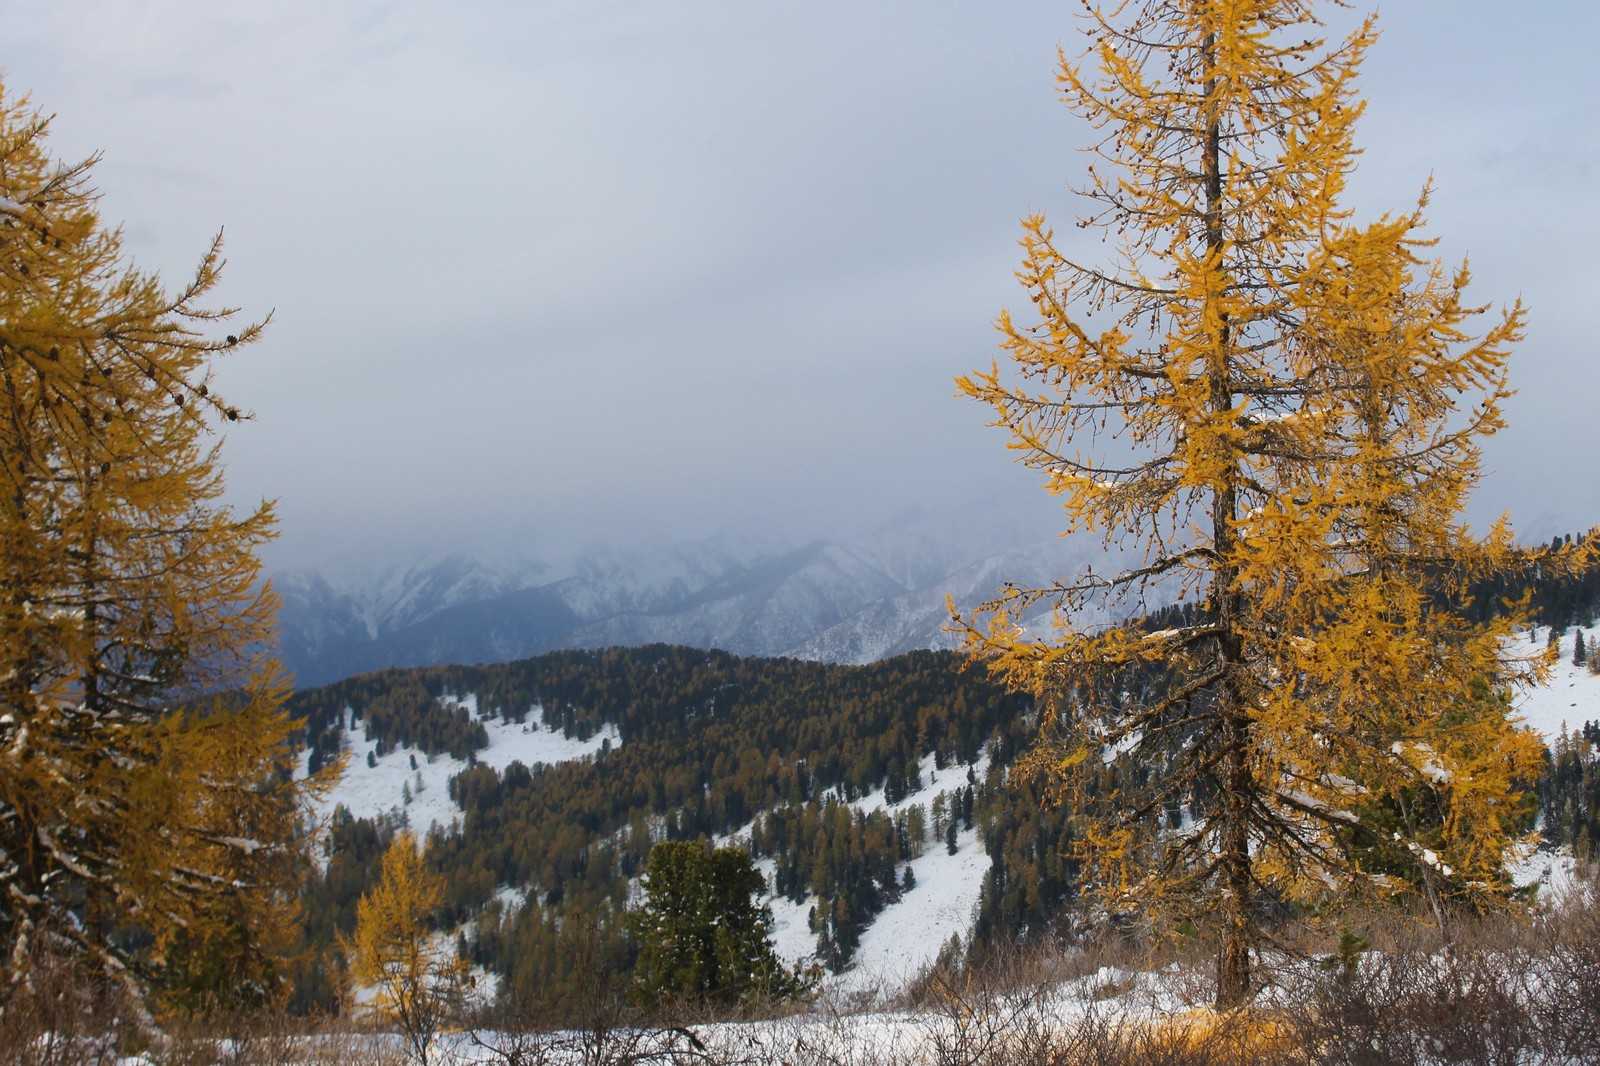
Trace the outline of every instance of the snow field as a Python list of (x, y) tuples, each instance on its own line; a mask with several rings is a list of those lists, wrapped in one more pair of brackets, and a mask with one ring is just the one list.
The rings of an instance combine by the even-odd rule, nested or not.
[[(1580, 728), (1587, 721), (1600, 721), (1600, 675), (1590, 673), (1587, 666), (1575, 666), (1573, 660), (1577, 632), (1582, 632), (1586, 649), (1594, 649), (1596, 640), (1600, 638), (1600, 628), (1571, 627), (1561, 638), (1559, 656), (1544, 684), (1526, 691), (1516, 700), (1515, 711), (1527, 724), (1543, 735), (1547, 744), (1553, 744), (1558, 736)], [(1549, 627), (1534, 627), (1526, 638), (1517, 644), (1515, 650), (1523, 654), (1536, 654), (1548, 645)]]
[[(939, 771), (930, 753), (917, 766), (923, 787), (894, 804), (884, 804), (882, 789), (855, 799), (848, 806), (865, 813), (881, 809), (892, 817), (917, 804), (929, 811), (929, 833), (922, 855), (895, 868), (901, 872), (909, 864), (915, 879), (914, 887), (883, 909), (863, 932), (850, 966), (844, 973), (826, 975), (823, 991), (848, 996), (891, 995), (907, 986), (919, 973), (930, 967), (953, 934), (965, 938), (970, 932), (989, 859), (975, 829), (958, 831), (956, 854), (949, 854), (945, 840), (932, 834), (931, 808), (934, 798), (968, 786), (966, 764), (952, 764)], [(770, 896), (766, 901), (773, 913), (773, 940), (777, 956), (789, 965), (814, 959), (817, 939), (808, 926), (811, 908), (823, 902), (813, 895), (798, 904), (783, 896)], [(986, 753), (969, 769), (980, 784), (990, 768)], [(764, 858), (757, 865), (770, 886), (775, 868), (774, 860)], [(717, 843), (737, 843), (748, 838), (749, 826)]]
[[(367, 764), (368, 755), (376, 751), (376, 743), (359, 739), (359, 730), (347, 732), (349, 763), (341, 780), (321, 801), (317, 814), (326, 820), (340, 804), (358, 819), (395, 815), (422, 837), (436, 827), (446, 827), (461, 818), (462, 811), (448, 795), (449, 778), (465, 770), (470, 763), (446, 755), (430, 756), (409, 746), (400, 746), (377, 758), (374, 767)], [(608, 741), (613, 748), (621, 746), (620, 733), (611, 724), (587, 740), (579, 740), (543, 726), (541, 706), (531, 707), (523, 724), (493, 716), (486, 717), (480, 712), (476, 695), (444, 696), (442, 702), (459, 704), (484, 726), (490, 743), (475, 755), (476, 761), (502, 772), (515, 761), (531, 768), (537, 763), (553, 764), (593, 757)]]

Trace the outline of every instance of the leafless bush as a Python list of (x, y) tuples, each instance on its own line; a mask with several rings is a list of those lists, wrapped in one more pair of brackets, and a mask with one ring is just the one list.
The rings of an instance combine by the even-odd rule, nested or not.
[(1535, 1019), (1552, 1056), (1564, 1056), (1577, 1062), (1600, 1057), (1600, 998), (1600, 865), (1591, 865), (1581, 871), (1582, 880), (1536, 929), (1538, 966), (1536, 987), (1532, 1005)]
[(731, 1053), (725, 1042), (713, 1046), (697, 1030), (694, 1012), (684, 1005), (667, 1003), (648, 1015), (628, 1006), (622, 988), (609, 977), (593, 943), (578, 943), (574, 950), (592, 952), (589, 957), (580, 957), (577, 974), (585, 1007), (573, 1025), (569, 1017), (559, 1029), (537, 998), (519, 990), (508, 990), (495, 1009), (484, 1013), (466, 1032), (466, 1041), (493, 1062), (508, 1066), (733, 1066), (758, 1060)]
[(170, 1026), (161, 1062), (166, 1066), (366, 1066), (398, 1066), (406, 1059), (402, 1047), (394, 1037), (357, 1026), (348, 1018), (301, 1018), (282, 1011), (254, 1011), (235, 1014), (210, 1014), (204, 1018)]
[(1600, 907), (1592, 890), (1579, 893), (1535, 921), (1498, 916), (1455, 926), (1451, 942), (1414, 925), (1375, 923), (1372, 941), (1386, 946), (1316, 972), (1287, 998), (1294, 1009), (1286, 1012), (1298, 1036), (1297, 1061), (1318, 1066), (1382, 1066), (1424, 1063), (1440, 1066), (1517, 1066), (1531, 1062), (1595, 1062), (1600, 1048)]
[(1075, 1029), (1069, 1054), (1059, 1060), (1060, 1066), (1088, 1066), (1092, 1063), (1108, 1066), (1284, 1066), (1290, 1054), (1290, 1038), (1279, 1020), (1270, 1012), (1246, 1011), (1217, 1016), (1204, 1010), (1192, 1014), (1133, 1022), (1102, 1016), (1087, 1019)]
[(146, 1013), (121, 982), (83, 972), (66, 958), (42, 953), (31, 960), (25, 977), (0, 986), (6, 989), (0, 1001), (0, 1062), (21, 1066), (98, 1066), (117, 1062), (124, 1054), (141, 1050), (153, 1037)]
[(1444, 953), (1399, 952), (1375, 954), (1351, 970), (1330, 975), (1315, 986), (1303, 1008), (1293, 1014), (1305, 1061), (1322, 1066), (1411, 1066), (1420, 1062), (1457, 1066), (1516, 1066), (1530, 1037), (1523, 974), (1506, 960), (1470, 950)]
[(474, 1030), (469, 1037), (472, 1045), (489, 1056), (489, 1060), (507, 1066), (676, 1066), (680, 1064), (717, 1062), (699, 1039), (690, 1029), (651, 1030), (620, 1028), (608, 1031)]
[(1027, 961), (1019, 957), (1011, 968), (955, 973), (939, 968), (930, 973), (924, 983), (920, 1024), (931, 1059), (940, 1066), (997, 1066), (1002, 1063), (1050, 1062), (1052, 1027), (1046, 985), (1023, 980), (1021, 964)]
[(28, 981), (12, 988), (0, 1005), (0, 1062), (10, 1066), (114, 1066), (119, 1063), (144, 1062), (170, 1066), (395, 1066), (402, 1060), (398, 1044), (388, 1035), (361, 1030), (345, 1019), (309, 1019), (278, 1011), (229, 1012), (217, 1009), (197, 1018), (167, 1018), (157, 1024), (124, 984), (87, 975), (63, 959), (41, 956), (30, 963)]
[(983, 1003), (994, 1005), (987, 992), (963, 989), (948, 1012), (931, 1018), (919, 1013), (801, 1025), (782, 1048), (781, 1061), (793, 1066), (1135, 1066), (1283, 1066), (1288, 1062), (1289, 1030), (1269, 1015), (1152, 1017), (1124, 1011), (1114, 1005), (1065, 1007), (1041, 997), (1030, 1005), (1002, 1002), (1000, 1016), (985, 1016)]
[(466, 1035), (471, 1046), (503, 1066), (730, 1066), (731, 1061), (709, 1045), (690, 1026), (625, 1024), (621, 1018), (613, 1019), (597, 1014), (586, 1027), (575, 1029), (550, 1030), (514, 1023), (473, 1029)]

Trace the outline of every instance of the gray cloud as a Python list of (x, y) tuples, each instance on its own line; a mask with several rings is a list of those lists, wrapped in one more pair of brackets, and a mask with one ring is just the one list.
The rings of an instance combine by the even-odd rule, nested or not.
[[(55, 148), (65, 157), (105, 151), (97, 180), (140, 262), (179, 279), (217, 226), (227, 225), (231, 261), (223, 296), (255, 316), (277, 309), (267, 340), (223, 368), (225, 388), (260, 416), (226, 444), (233, 498), (279, 497), (285, 528), (278, 559), (299, 562), (361, 539), (438, 540), (492, 532), (552, 543), (604, 532), (693, 532), (760, 522), (824, 532), (915, 503), (952, 506), (996, 485), (1033, 492), (976, 406), (953, 400), (950, 377), (993, 357), (992, 316), (1021, 297), (1012, 280), (1019, 215), (1043, 207), (1067, 230), (1088, 133), (1053, 97), (1056, 42), (1075, 48), (1069, 4), (687, 0), (672, 4), (562, 0), (525, 4), (155, 2), (101, 3), (15, 6), (8, 13), (7, 85), (57, 114)], [(1482, 301), (1528, 300), (1534, 323), (1516, 361), (1512, 427), (1492, 443), (1477, 518), (1508, 509), (1531, 536), (1589, 525), (1600, 513), (1600, 456), (1589, 413), (1600, 379), (1587, 320), (1600, 287), (1595, 264), (1596, 76), (1586, 52), (1600, 25), (1591, 0), (1554, 0), (1510, 17), (1488, 0), (1411, 0), (1390, 8), (1362, 84), (1370, 103), (1351, 203), (1363, 214), (1407, 208), (1431, 172), (1438, 187), (1429, 213), (1447, 261), (1471, 254)]]

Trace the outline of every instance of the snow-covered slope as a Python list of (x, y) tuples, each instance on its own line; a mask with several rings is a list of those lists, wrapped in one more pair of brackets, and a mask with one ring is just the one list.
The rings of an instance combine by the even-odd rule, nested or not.
[[(934, 962), (953, 936), (966, 939), (970, 934), (983, 882), (991, 863), (975, 830), (958, 831), (953, 854), (944, 839), (929, 839), (922, 854), (906, 864), (913, 870), (914, 886), (884, 908), (863, 933), (849, 970), (828, 979), (829, 986), (848, 992), (894, 991), (901, 988)], [(968, 772), (981, 781), (988, 770), (987, 755), (972, 767), (956, 765), (937, 771), (932, 755), (921, 762), (918, 777), (925, 786), (890, 805), (880, 790), (857, 799), (849, 805), (865, 813), (880, 809), (894, 816), (916, 804), (928, 809), (942, 793), (949, 802), (955, 790), (968, 784)], [(781, 896), (767, 897), (774, 916), (774, 943), (778, 956), (790, 964), (813, 958), (818, 943), (808, 924), (811, 908), (825, 902), (810, 896), (797, 903)], [(774, 867), (770, 859), (758, 864), (770, 879)]]
[[(375, 743), (347, 734), (348, 766), (342, 778), (322, 799), (319, 812), (325, 817), (342, 805), (355, 817), (372, 819), (391, 816), (424, 836), (434, 827), (447, 826), (460, 819), (461, 810), (448, 795), (448, 781), (469, 764), (446, 755), (432, 756), (402, 744), (379, 757)], [(446, 699), (461, 705), (485, 727), (490, 744), (475, 755), (476, 761), (502, 771), (516, 761), (528, 767), (587, 758), (606, 746), (619, 747), (622, 740), (613, 726), (583, 742), (542, 725), (539, 707), (532, 708), (523, 724), (480, 714), (475, 694)]]
[[(1526, 723), (1542, 734), (1549, 744), (1558, 736), (1580, 728), (1585, 722), (1600, 721), (1600, 674), (1591, 673), (1586, 665), (1575, 665), (1573, 661), (1577, 634), (1582, 631), (1586, 649), (1593, 648), (1600, 635), (1600, 628), (1571, 627), (1561, 638), (1559, 656), (1546, 683), (1521, 695), (1516, 704), (1516, 711)], [(1548, 645), (1549, 628), (1534, 628), (1519, 651), (1534, 654)]]
[[(952, 936), (968, 936), (989, 860), (975, 830), (958, 830), (953, 854), (943, 837), (927, 840), (922, 854), (910, 862), (915, 885), (889, 904), (863, 934), (851, 970), (829, 982), (850, 992), (898, 989), (933, 961)], [(449, 797), (449, 779), (467, 768), (468, 762), (445, 755), (432, 756), (403, 744), (379, 756), (377, 743), (366, 740), (347, 708), (345, 720), (357, 726), (346, 734), (347, 768), (341, 780), (319, 802), (324, 819), (341, 806), (358, 818), (390, 818), (422, 834), (460, 822), (462, 811)], [(442, 696), (441, 703), (460, 705), (487, 730), (489, 745), (475, 754), (476, 761), (502, 771), (516, 761), (528, 767), (590, 758), (603, 749), (621, 747), (620, 733), (611, 725), (587, 740), (571, 738), (542, 724), (540, 707), (531, 708), (522, 724), (481, 713), (476, 694)], [(894, 816), (915, 804), (929, 810), (938, 796), (950, 804), (956, 791), (988, 773), (987, 756), (972, 766), (952, 765), (939, 770), (931, 754), (920, 764), (917, 777), (924, 787), (889, 805), (881, 791), (854, 799), (849, 805), (864, 813), (882, 809)], [(779, 956), (792, 963), (813, 958), (818, 944), (807, 920), (812, 907), (826, 902), (809, 897), (797, 904), (783, 897), (768, 897), (775, 918), (775, 940)], [(528, 886), (504, 886), (499, 898), (513, 903)], [(761, 864), (769, 880), (773, 869), (770, 860)]]

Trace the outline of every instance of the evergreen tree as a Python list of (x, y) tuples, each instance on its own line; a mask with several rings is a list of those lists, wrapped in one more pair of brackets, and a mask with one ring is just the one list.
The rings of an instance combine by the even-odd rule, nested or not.
[(1587, 655), (1583, 631), (1580, 628), (1575, 631), (1575, 643), (1573, 659), (1572, 661), (1575, 666), (1584, 666), (1587, 661)]
[[(242, 416), (211, 388), (212, 359), (258, 338), (258, 324), (220, 335), (233, 311), (204, 307), (222, 267), (220, 236), (205, 253), (193, 278), (173, 293), (126, 261), (120, 231), (102, 226), (88, 178), (94, 161), (60, 165), (45, 150), (47, 121), (0, 89), (0, 802), (0, 993), (28, 979), (31, 958), (47, 953), (73, 957), (99, 975), (138, 985), (171, 948), (171, 959), (230, 960), (214, 978), (262, 979), (259, 950), (292, 907), (298, 858), (294, 812), (303, 787), (292, 783), (291, 723), (280, 710), (286, 691), (264, 651), (277, 601), (261, 584), (255, 550), (272, 535), (272, 510), (265, 504), (241, 516), (219, 502), (224, 487), (216, 447), (205, 440), (216, 426)], [(174, 704), (226, 689), (240, 694), (181, 712)], [(194, 969), (173, 979), (193, 984)]]
[(640, 949), (635, 981), (636, 998), (650, 1004), (667, 997), (727, 1003), (784, 999), (799, 993), (804, 983), (777, 960), (771, 940), (772, 918), (770, 908), (757, 902), (766, 887), (748, 852), (735, 848), (720, 848), (710, 852), (696, 843), (665, 841), (652, 848), (644, 882), (646, 897), (641, 907), (630, 915), (630, 924)]
[[(1089, 8), (1089, 62), (1061, 61), (1066, 100), (1104, 133), (1085, 193), (1095, 208), (1080, 224), (1116, 235), (1121, 254), (1113, 267), (1088, 267), (1061, 249), (1041, 215), (1026, 220), (1021, 277), (1040, 320), (1025, 326), (1003, 313), (998, 324), (1013, 365), (959, 379), (963, 391), (990, 404), (1018, 450), (1062, 498), (1069, 531), (1098, 531), (1134, 558), (1125, 571), (1006, 591), (966, 623), (968, 649), (1047, 706), (1031, 766), (1089, 817), (1080, 843), (1090, 890), (1111, 906), (1214, 919), (1220, 926), (1216, 1005), (1233, 1009), (1251, 995), (1252, 954), (1266, 902), (1362, 881), (1349, 834), (1371, 841), (1382, 823), (1371, 811), (1430, 794), (1431, 807), (1405, 820), (1406, 843), (1441, 877), (1446, 864), (1420, 840), (1430, 831), (1458, 846), (1475, 874), (1499, 870), (1516, 819), (1472, 817), (1513, 798), (1529, 739), (1506, 724), (1507, 692), (1532, 666), (1506, 659), (1499, 640), (1511, 623), (1473, 629), (1423, 592), (1426, 570), (1493, 567), (1510, 546), (1506, 530), (1475, 541), (1455, 517), (1476, 475), (1476, 440), (1498, 427), (1507, 347), (1521, 334), (1519, 307), (1474, 342), (1465, 331), (1464, 270), (1446, 278), (1416, 260), (1418, 214), (1356, 230), (1337, 204), (1354, 161), (1355, 73), (1376, 32), (1370, 18), (1342, 43), (1326, 45), (1307, 0), (1136, 2)], [(1084, 608), (1134, 615), (1151, 591), (1200, 606), (1172, 629), (1073, 624)], [(1019, 620), (1048, 605), (1063, 622), (1050, 642), (1033, 638)], [(1378, 705), (1363, 704), (1373, 681), (1361, 671), (1398, 647)], [(1188, 804), (1199, 817), (1188, 831), (1168, 832), (1165, 815)]]

